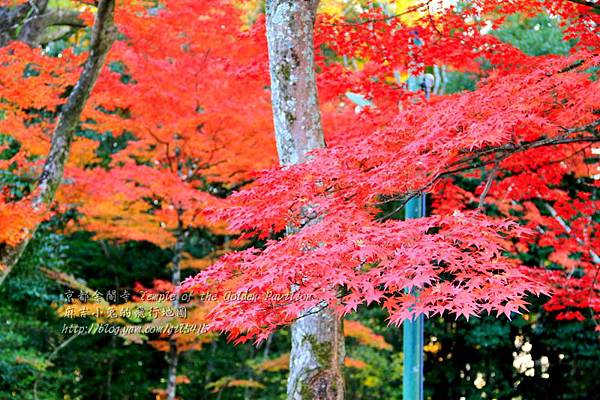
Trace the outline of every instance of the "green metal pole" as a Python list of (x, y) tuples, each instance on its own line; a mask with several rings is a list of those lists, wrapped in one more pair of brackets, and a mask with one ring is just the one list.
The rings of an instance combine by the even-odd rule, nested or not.
[[(403, 325), (403, 400), (423, 400), (423, 344), (424, 336), (423, 332), (424, 326), (424, 318), (422, 315), (411, 321), (405, 320)], [(409, 200), (405, 207), (405, 215), (406, 219), (411, 219), (424, 217), (426, 213), (426, 193)]]
[[(423, 383), (424, 379), (423, 372), (424, 316), (421, 315), (410, 321), (404, 320), (403, 326), (403, 400), (423, 400)], [(409, 200), (405, 206), (405, 219), (412, 219), (426, 217), (426, 194), (424, 193)], [(430, 74), (424, 74), (417, 78), (414, 74), (418, 71), (413, 71), (407, 82), (408, 90), (413, 91), (424, 90), (426, 99), (429, 98), (433, 85), (433, 76)], [(415, 31), (413, 41), (414, 46), (419, 47), (423, 44)], [(418, 291), (414, 291), (414, 295), (418, 295)]]

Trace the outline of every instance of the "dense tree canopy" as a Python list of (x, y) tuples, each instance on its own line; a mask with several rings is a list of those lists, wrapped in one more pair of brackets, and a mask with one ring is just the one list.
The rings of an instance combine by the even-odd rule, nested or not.
[[(523, 214), (530, 227), (542, 230), (541, 241), (557, 241), (550, 259), (567, 269), (574, 264), (587, 271), (577, 285), (594, 286), (595, 228), (588, 223), (595, 213), (595, 202), (586, 190), (571, 195), (589, 200), (588, 205), (570, 212), (585, 232), (573, 232), (568, 225), (570, 238), (561, 238), (562, 218), (558, 213), (549, 230), (540, 220), (531, 222), (531, 213), (539, 212), (533, 198), (550, 208), (573, 200), (559, 185), (567, 176), (590, 176), (585, 159), (590, 156), (590, 143), (597, 141), (598, 113), (598, 81), (592, 78), (599, 61), (586, 29), (578, 38), (579, 44), (565, 57), (531, 57), (474, 29), (484, 15), (493, 15), (487, 21), (492, 28), (503, 20), (494, 1), (470, 5), (461, 15), (453, 8), (421, 18), (417, 29), (397, 18), (390, 22), (381, 9), (358, 18), (371, 18), (365, 23), (324, 19), (323, 37), (316, 41), (344, 60), (350, 57), (363, 61), (372, 78), (361, 81), (361, 87), (343, 85), (355, 75), (351, 69), (336, 79), (337, 97), (351, 89), (364, 95), (369, 105), (347, 137), (343, 126), (326, 151), (316, 151), (313, 159), (301, 165), (266, 173), (248, 189), (232, 195), (223, 212), (235, 229), (253, 232), (264, 238), (284, 229), (288, 223), (301, 224), (320, 215), (319, 221), (295, 235), (269, 242), (265, 249), (233, 254), (186, 284), (202, 291), (221, 289), (254, 293), (261, 300), (268, 291), (285, 292), (291, 283), (298, 286), (297, 299), (286, 303), (276, 299), (238, 304), (219, 304), (214, 312), (214, 328), (267, 336), (271, 327), (294, 320), (300, 311), (321, 303), (337, 304), (338, 285), (345, 289), (338, 312), (354, 311), (360, 303), (382, 302), (394, 323), (417, 314), (433, 315), (447, 311), (463, 316), (494, 311), (509, 315), (522, 309), (525, 292), (538, 293), (542, 288), (531, 281), (560, 283), (565, 274), (530, 271), (526, 273), (501, 252), (531, 243), (531, 235), (510, 226), (498, 216), (510, 217), (512, 209)], [(419, 101), (388, 79), (403, 65), (441, 64), (485, 74), (476, 91), (436, 97), (427, 102)], [(443, 186), (446, 198), (436, 201), (435, 216), (425, 220), (400, 222), (393, 219), (408, 198), (424, 191), (434, 194)], [(453, 180), (466, 174), (486, 177), (476, 192), (481, 194), (479, 211), (489, 202), (499, 209), (495, 216), (483, 217), (480, 212), (469, 212), (473, 198), (453, 189)], [(328, 57), (320, 65), (324, 72), (346, 68)], [(592, 310), (599, 307), (594, 295), (574, 302)], [(402, 293), (402, 288), (422, 287), (419, 297)], [(407, 44), (403, 52), (386, 51), (385, 45)], [(429, 44), (410, 49), (411, 35)], [(390, 212), (381, 212), (381, 204), (400, 204)], [(575, 7), (566, 5), (553, 11), (564, 14)], [(578, 261), (568, 261), (573, 250), (581, 253)], [(461, 55), (453, 60), (442, 48)], [(550, 307), (560, 309), (560, 294)], [(506, 237), (521, 238), (515, 244), (505, 242)], [(475, 60), (483, 58), (490, 64), (485, 68)], [(511, 4), (509, 13), (520, 9)], [(562, 317), (580, 315), (563, 312)], [(527, 13), (541, 12), (528, 7)]]
[[(347, 319), (344, 332), (348, 346), (345, 375), (349, 398), (400, 398), (397, 379), (401, 374), (400, 340), (394, 327), (419, 315), (426, 315), (427, 394), (433, 398), (548, 398), (592, 398), (599, 384), (581, 372), (597, 359), (598, 315), (600, 311), (597, 152), (600, 135), (599, 37), (600, 4), (590, 1), (471, 0), (467, 1), (321, 1), (314, 28), (315, 72), (326, 148), (316, 150), (295, 165), (278, 166), (273, 119), (264, 2), (245, 0), (82, 1), (0, 0), (0, 284), (1, 308), (0, 393), (8, 398), (149, 398), (167, 398), (176, 383), (180, 398), (281, 398), (290, 357), (286, 327), (306, 311), (326, 308)], [(63, 326), (74, 321), (83, 326), (106, 323), (122, 327), (196, 325), (203, 328), (194, 334), (68, 335)], [(185, 318), (162, 318), (147, 311), (137, 316), (110, 318), (109, 309), (132, 310), (158, 305), (161, 310), (186, 308)], [(65, 291), (106, 293), (114, 289), (134, 294), (120, 301), (65, 299)], [(429, 218), (405, 219), (406, 202), (426, 192)], [(195, 292), (194, 300), (148, 302), (142, 293), (165, 294)], [(293, 82), (293, 71), (280, 67), (280, 78)], [(148, 369), (116, 364), (129, 359)], [(233, 349), (218, 332), (240, 345)], [(290, 114), (285, 122), (293, 126), (297, 118)], [(260, 347), (239, 343), (253, 339)]]

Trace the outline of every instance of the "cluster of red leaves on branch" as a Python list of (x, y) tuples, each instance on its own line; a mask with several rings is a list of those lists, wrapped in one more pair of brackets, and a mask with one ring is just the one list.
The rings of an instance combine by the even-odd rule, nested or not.
[(543, 307), (548, 311), (557, 312), (556, 319), (570, 319), (583, 320), (589, 317), (597, 319), (600, 312), (600, 297), (597, 289), (600, 259), (598, 255), (600, 244), (598, 224), (593, 222), (594, 214), (598, 213), (599, 201), (588, 199), (584, 201), (571, 200), (568, 205), (561, 202), (557, 203), (571, 216), (564, 219), (559, 214), (541, 217), (537, 227), (542, 233), (536, 241), (527, 245), (531, 246), (534, 242), (539, 247), (547, 246), (552, 248), (548, 261), (554, 265), (556, 269), (546, 272), (546, 279), (554, 288), (555, 295)]
[[(6, 176), (15, 175), (16, 179), (7, 179), (2, 186), (0, 196), (0, 244), (15, 246), (30, 235), (41, 221), (51, 215), (45, 209), (32, 207), (31, 199), (35, 197), (30, 187), (21, 183), (35, 182), (48, 152), (58, 109), (65, 101), (65, 93), (76, 81), (85, 55), (76, 55), (70, 50), (65, 50), (60, 58), (46, 56), (41, 49), (33, 48), (19, 42), (13, 42), (0, 49), (0, 133), (2, 137), (2, 150), (3, 156), (0, 160), (0, 168)], [(94, 159), (93, 142), (85, 137), (76, 137), (72, 145), (72, 158), (69, 165), (82, 165)]]
[[(543, 306), (547, 311), (556, 312), (557, 319), (596, 319), (600, 309), (600, 297), (597, 289), (599, 268), (598, 250), (600, 246), (597, 221), (600, 202), (594, 194), (598, 189), (598, 182), (589, 178), (595, 173), (593, 164), (585, 162), (594, 158), (591, 152), (594, 144), (575, 144), (554, 146), (544, 151), (532, 149), (508, 158), (497, 166), (494, 183), (487, 194), (486, 203), (493, 205), (496, 214), (517, 219), (533, 233), (529, 237), (520, 239), (510, 250), (517, 254), (538, 254), (539, 260), (529, 256), (528, 265), (548, 268), (531, 268), (529, 274), (544, 281), (553, 288), (553, 297)], [(482, 182), (473, 193), (465, 190), (455, 184), (452, 178), (444, 179), (434, 197), (435, 212), (443, 214), (456, 209), (462, 210), (476, 206), (490, 172), (480, 169), (473, 172), (461, 174), (461, 179), (476, 179)]]
[(99, 82), (97, 94), (86, 116), (94, 121), (89, 128), (101, 131), (110, 130), (116, 135), (126, 132), (132, 132), (137, 139), (116, 157), (114, 164), (129, 159), (156, 164), (160, 168), (180, 172), (185, 179), (193, 179), (201, 175), (206, 180), (234, 184), (247, 179), (256, 168), (264, 168), (273, 165), (275, 154), (268, 92), (263, 89), (268, 83), (268, 74), (256, 65), (254, 58), (263, 52), (263, 48), (241, 32), (242, 18), (240, 11), (230, 2), (218, 0), (200, 2), (190, 1), (167, 1), (161, 9), (140, 11), (124, 9), (117, 19), (126, 38), (114, 45), (110, 61), (122, 63), (129, 81), (125, 83), (120, 75), (114, 74)]
[[(508, 222), (488, 220), (478, 213), (464, 213), (406, 221), (391, 220), (381, 223), (373, 221), (371, 214), (356, 209), (325, 216), (322, 222), (304, 228), (298, 233), (281, 240), (268, 242), (264, 251), (253, 249), (224, 256), (219, 262), (183, 285), (182, 290), (192, 287), (199, 292), (210, 291), (224, 300), (227, 292), (243, 293), (245, 297), (219, 303), (209, 314), (211, 329), (226, 330), (242, 341), (252, 337), (262, 341), (275, 327), (291, 322), (305, 310), (328, 304), (341, 315), (354, 311), (363, 303), (381, 302), (389, 312), (391, 323), (398, 324), (403, 320), (420, 314), (433, 315), (450, 312), (459, 317), (494, 311), (508, 315), (521, 309), (526, 303), (521, 299), (527, 292), (539, 294), (540, 286), (525, 276), (512, 261), (502, 256), (504, 240), (498, 233), (514, 236), (524, 234), (518, 225)], [(403, 291), (413, 288), (420, 288), (418, 298)]]
[[(529, 73), (489, 78), (477, 91), (436, 98), (430, 103), (416, 105), (395, 115), (386, 128), (316, 153), (312, 161), (296, 167), (271, 171), (263, 176), (249, 189), (235, 194), (225, 212), (236, 229), (255, 231), (263, 235), (283, 230), (289, 222), (298, 222), (305, 204), (309, 204), (331, 214), (347, 208), (349, 204), (361, 207), (375, 207), (390, 196), (398, 198), (398, 194), (413, 194), (425, 189), (434, 192), (433, 183), (454, 170), (460, 171), (499, 162), (508, 166), (513, 162), (512, 155), (554, 141), (576, 140), (586, 133), (575, 129), (591, 123), (599, 118), (594, 112), (600, 102), (600, 82), (591, 80), (585, 69), (599, 64), (600, 57), (581, 54), (571, 57), (531, 62)], [(587, 61), (571, 71), (560, 72), (582, 58)], [(528, 158), (522, 158), (514, 168), (523, 167)], [(533, 178), (536, 169), (532, 169), (527, 176)], [(527, 184), (523, 176), (517, 180)]]
[[(484, 57), (496, 66), (502, 66), (505, 70), (517, 68), (527, 56), (514, 47), (503, 43), (493, 36), (481, 32), (479, 23), (469, 20), (465, 15), (458, 13), (452, 8), (433, 16), (416, 7), (413, 12), (423, 15), (410, 25), (401, 18), (384, 18), (379, 10), (360, 14), (357, 19), (364, 22), (349, 22), (339, 21), (337, 17), (323, 17), (318, 23), (317, 46), (328, 49), (343, 59), (342, 63), (329, 64), (326, 56), (322, 55), (316, 60), (323, 73), (319, 75), (321, 97), (327, 99), (332, 95), (349, 91), (363, 94), (369, 99), (375, 99), (379, 107), (396, 109), (398, 102), (406, 97), (407, 93), (402, 90), (401, 72), (406, 73), (413, 64), (426, 65), (446, 65), (456, 70), (482, 73), (480, 58)], [(365, 63), (359, 71), (352, 71), (352, 63)], [(421, 44), (418, 48), (414, 46), (415, 39)]]
[[(48, 57), (39, 49), (33, 49), (21, 42), (13, 42), (0, 50), (0, 56), (2, 72), (0, 76), (0, 96), (3, 100), (0, 104), (0, 111), (3, 115), (0, 119), (0, 132), (7, 134), (20, 143), (20, 151), (10, 159), (0, 161), (0, 169), (12, 169), (18, 172), (27, 173), (28, 169), (40, 164), (31, 162), (31, 159), (38, 159), (48, 153), (54, 122), (54, 114), (59, 106), (65, 102), (64, 95), (67, 88), (76, 81), (80, 71), (79, 66), (85, 57), (74, 55), (71, 50), (66, 50), (61, 58)], [(79, 143), (89, 144), (83, 137), (81, 142), (77, 139), (74, 146), (79, 147)]]
[(33, 209), (29, 201), (7, 201), (4, 195), (0, 195), (0, 243), (5, 243), (11, 247), (19, 243), (31, 233), (39, 221), (44, 217), (44, 213)]
[[(533, 16), (543, 11), (559, 17), (568, 38), (576, 38), (580, 49), (597, 48), (596, 28), (600, 22), (600, 15), (591, 8), (566, 1), (548, 2), (532, 5), (530, 1), (517, 0), (513, 1), (480, 0), (448, 6), (442, 1), (430, 0), (417, 3), (398, 15), (390, 15), (382, 12), (382, 7), (362, 8), (360, 12), (345, 19), (338, 16), (321, 16), (317, 23), (316, 47), (328, 50), (317, 55), (317, 63), (321, 71), (319, 78), (321, 99), (327, 100), (347, 91), (364, 94), (368, 99), (376, 99), (379, 107), (394, 108), (406, 95), (398, 78), (400, 72), (406, 72), (414, 61), (423, 66), (444, 65), (454, 70), (485, 74), (481, 61), (483, 57), (495, 68), (496, 73), (509, 73), (517, 71), (528, 62), (528, 57), (519, 50), (488, 34), (490, 30), (500, 27), (507, 16), (517, 12), (524, 17)], [(331, 63), (330, 53), (334, 53), (339, 62)], [(415, 39), (421, 43), (417, 50), (414, 45)]]
[[(539, 251), (546, 255), (544, 263), (549, 269), (535, 271), (554, 288), (554, 296), (543, 306), (547, 311), (556, 312), (557, 319), (570, 319), (583, 320), (587, 318), (597, 319), (600, 312), (600, 297), (597, 289), (600, 260), (599, 255), (600, 243), (597, 219), (600, 202), (593, 194), (598, 191), (598, 182), (591, 183), (589, 178), (593, 173), (591, 164), (584, 163), (585, 158), (591, 159), (590, 144), (558, 147), (550, 154), (530, 153), (521, 155), (530, 157), (527, 167), (517, 171), (514, 164), (508, 166), (501, 173), (498, 184), (490, 191), (490, 200), (503, 215), (518, 215), (525, 225), (537, 233), (533, 239), (519, 241), (513, 251), (524, 253)], [(560, 180), (565, 176), (571, 176), (570, 185), (565, 187)], [(506, 192), (513, 194), (509, 197), (504, 196)]]

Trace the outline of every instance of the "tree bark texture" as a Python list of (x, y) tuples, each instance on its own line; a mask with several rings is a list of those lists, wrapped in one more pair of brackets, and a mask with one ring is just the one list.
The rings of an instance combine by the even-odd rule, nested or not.
[[(175, 337), (171, 336), (169, 339), (169, 349), (167, 355), (166, 355), (168, 367), (167, 386), (167, 400), (176, 400), (176, 388), (177, 384), (176, 380), (177, 376), (177, 369), (179, 357), (177, 342)], [(172, 275), (171, 277), (172, 283), (176, 288), (181, 282), (181, 262), (185, 241), (185, 233), (182, 228), (181, 217), (181, 212), (178, 212), (180, 218), (176, 234), (177, 238), (174, 248), (174, 254), (172, 262)], [(176, 313), (179, 306), (179, 298), (177, 294), (173, 300), (172, 306)]]
[(8, 6), (0, 7), (0, 48), (6, 45), (12, 40), (20, 40), (32, 46), (37, 46), (47, 41), (47, 28), (51, 26), (62, 26), (68, 29), (62, 33), (72, 32), (71, 27), (80, 28), (86, 26), (80, 16), (80, 12), (76, 10), (67, 10), (48, 7), (49, 0), (32, 0), (12, 7)]
[[(285, 166), (307, 161), (309, 151), (325, 147), (317, 94), (314, 57), (314, 29), (318, 0), (268, 0), (266, 7), (272, 102), (276, 140), (280, 164)], [(345, 351), (342, 321), (328, 308), (324, 306), (314, 310), (308, 310), (292, 326), (292, 346), (290, 358), (290, 372), (288, 380), (287, 397), (291, 400), (317, 399), (322, 400), (344, 399), (344, 385), (342, 369)]]

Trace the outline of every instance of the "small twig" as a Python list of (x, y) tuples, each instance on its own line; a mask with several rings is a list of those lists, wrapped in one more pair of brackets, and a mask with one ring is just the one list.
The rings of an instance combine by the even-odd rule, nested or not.
[(430, 2), (427, 2), (427, 8), (428, 18), (431, 25), (438, 34), (439, 36), (443, 36), (443, 34), (437, 26), (437, 25), (431, 12), (430, 3), (432, 1), (428, 1)]
[(416, 192), (411, 195), (407, 196), (404, 200), (403, 199), (400, 205), (390, 212), (382, 216), (377, 218), (377, 221), (383, 221), (389, 218), (393, 215), (402, 210), (410, 200), (423, 193), (422, 191), (420, 192)]
[(491, 170), (486, 182), (486, 184), (483, 191), (480, 196), (478, 207), (480, 211), (484, 209), (485, 199), (491, 187), (496, 175), (498, 167), (499, 162), (497, 160), (494, 165), (494, 166)]
[(40, 12), (40, 10), (36, 2), (32, 0), (28, 0), (28, 2), (33, 10), (37, 13), (39, 14)]
[[(59, 345), (52, 351), (47, 358), (48, 362), (55, 358), (60, 350), (64, 348), (76, 338), (81, 334), (77, 333), (75, 334), (64, 341)], [(40, 377), (41, 371), (37, 371), (35, 375), (33, 389), (33, 396), (35, 400), (39, 399), (38, 398), (37, 395), (37, 389), (38, 381)]]
[(324, 305), (317, 309), (314, 308), (318, 306), (316, 306), (308, 312), (304, 313), (297, 317), (293, 319), (293, 321), (297, 321), (301, 319), (302, 318), (312, 315), (317, 314), (322, 311), (329, 306), (328, 305), (326, 302)]

